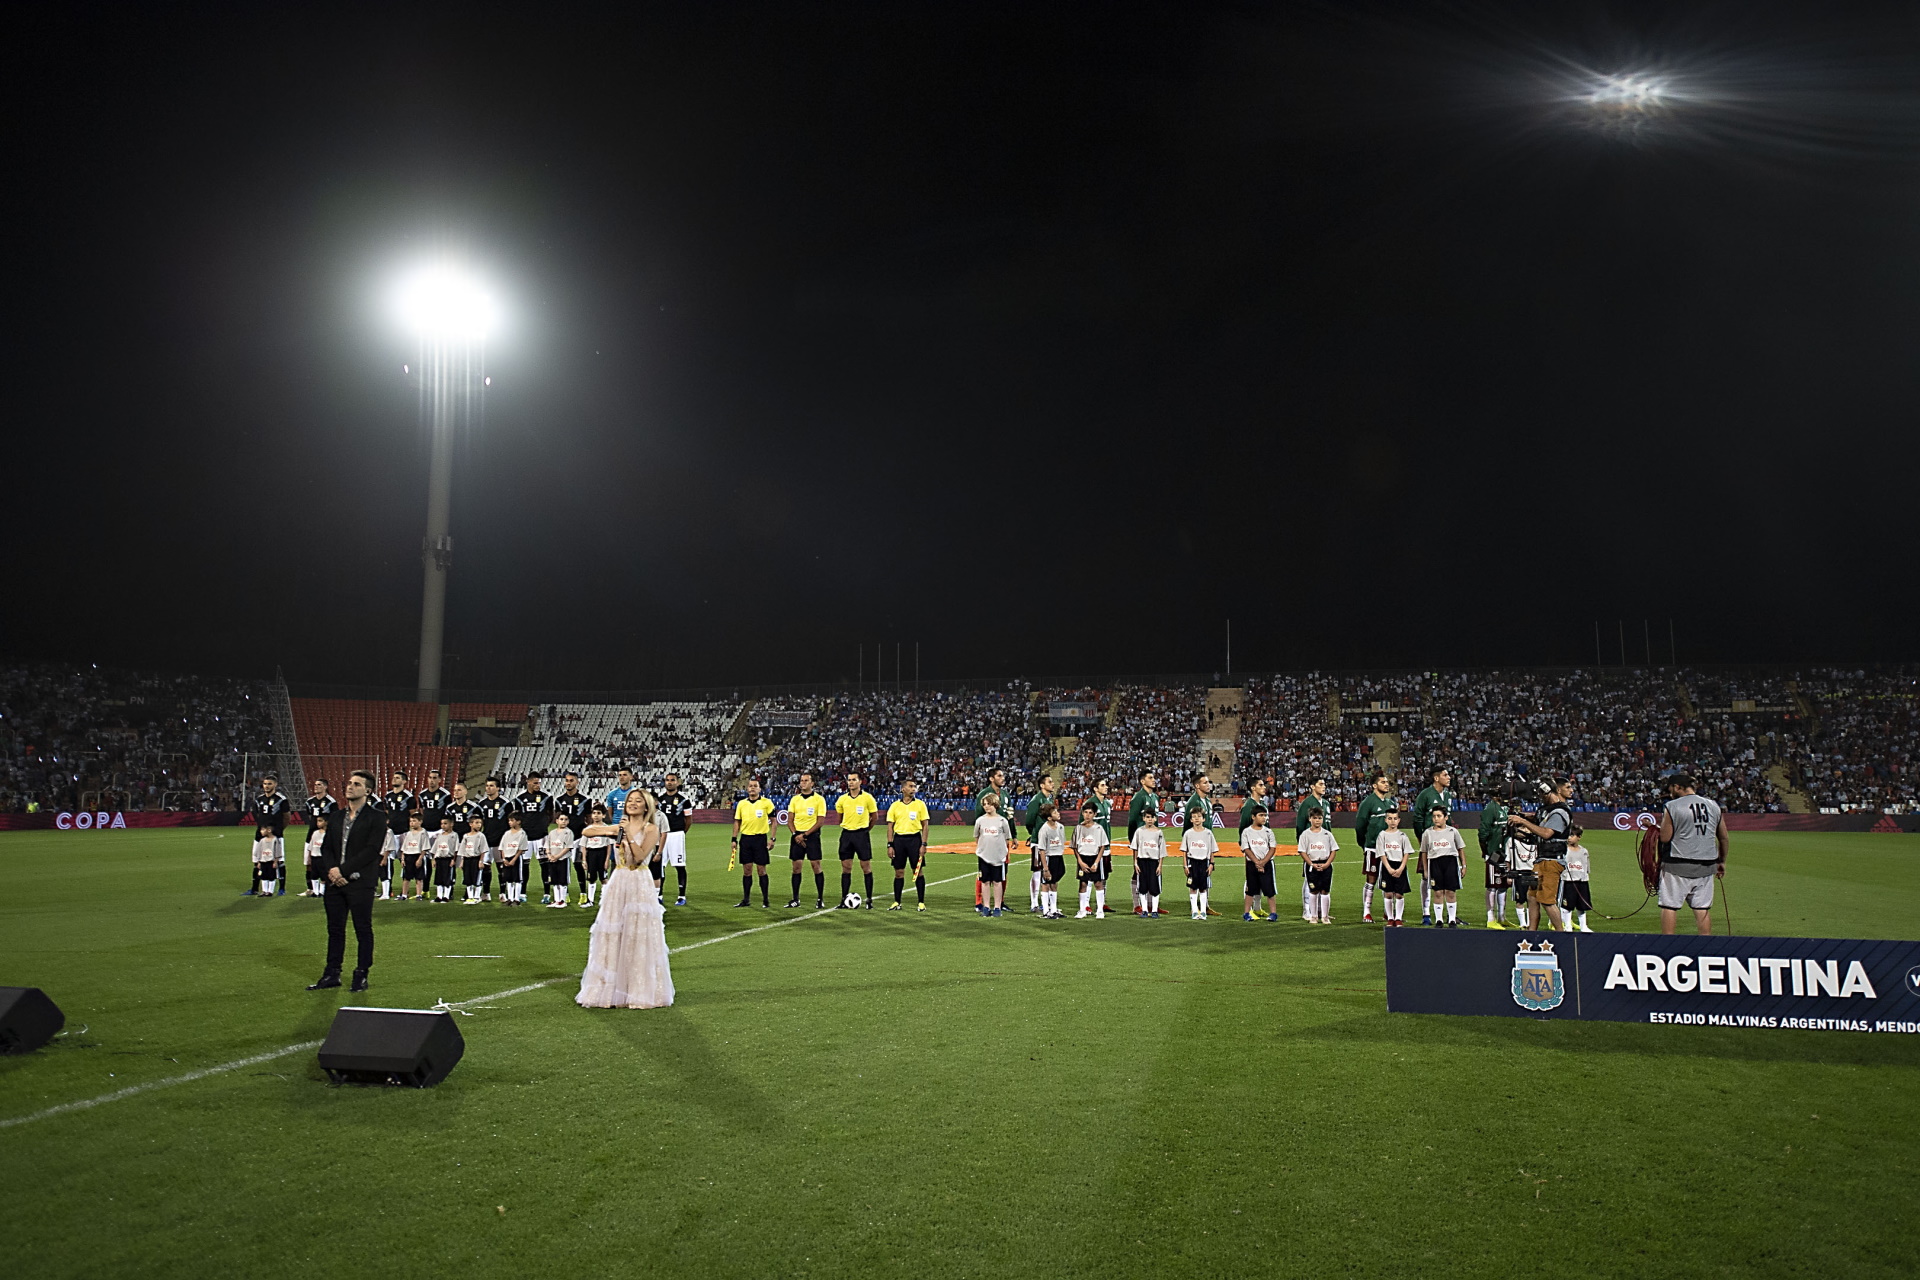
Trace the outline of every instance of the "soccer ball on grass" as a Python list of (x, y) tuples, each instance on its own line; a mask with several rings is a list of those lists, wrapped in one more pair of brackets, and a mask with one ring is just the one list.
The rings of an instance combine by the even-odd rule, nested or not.
[(856, 892), (851, 892), (846, 895), (841, 904), (843, 908), (850, 909), (856, 909), (860, 908), (863, 902), (862, 896)]

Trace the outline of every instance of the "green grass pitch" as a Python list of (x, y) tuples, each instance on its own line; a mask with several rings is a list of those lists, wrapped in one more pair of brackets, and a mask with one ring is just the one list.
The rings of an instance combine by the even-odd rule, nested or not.
[[(1164, 920), (1034, 921), (1017, 875), (1008, 918), (986, 922), (971, 912), (971, 860), (934, 857), (930, 913), (839, 912), (677, 954), (678, 1005), (667, 1011), (581, 1011), (570, 1002), (587, 945), (588, 912), (382, 903), (371, 998), (303, 991), (319, 970), (323, 929), (317, 903), (243, 898), (246, 842), (234, 829), (0, 835), (0, 983), (44, 986), (67, 1011), (69, 1034), (38, 1054), (0, 1060), (0, 1122), (320, 1038), (340, 1004), (420, 1007), (561, 978), (460, 1018), (468, 1053), (449, 1079), (432, 1091), (328, 1088), (309, 1051), (0, 1129), (9, 1274), (24, 1276), (822, 1276), (1725, 1275), (1912, 1276), (1920, 1194), (1920, 1037), (1387, 1015), (1378, 928), (1360, 926), (1356, 868), (1336, 874), (1336, 927), (1239, 922), (1236, 866), (1217, 895), (1233, 917), (1191, 923), (1176, 889)], [(1737, 833), (1730, 905), (1738, 932), (1912, 938), (1920, 912), (1920, 837)], [(782, 917), (786, 863), (775, 863), (774, 911), (737, 910), (720, 826), (693, 834), (692, 907), (669, 911), (668, 942), (680, 947)], [(1596, 839), (1598, 907), (1623, 912), (1642, 898), (1625, 835)]]

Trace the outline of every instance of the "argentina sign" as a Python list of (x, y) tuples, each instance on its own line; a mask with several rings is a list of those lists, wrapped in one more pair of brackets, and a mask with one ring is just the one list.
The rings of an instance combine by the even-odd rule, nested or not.
[(1385, 933), (1388, 1011), (1643, 1022), (1656, 1024), (1920, 1034), (1920, 942), (1790, 938), (1442, 931), (1408, 929)]

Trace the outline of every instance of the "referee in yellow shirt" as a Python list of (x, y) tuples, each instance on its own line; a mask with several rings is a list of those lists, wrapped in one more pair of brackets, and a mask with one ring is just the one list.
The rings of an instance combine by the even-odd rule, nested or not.
[(742, 873), (743, 896), (736, 908), (749, 907), (756, 866), (764, 906), (770, 906), (769, 884), (770, 843), (774, 803), (761, 793), (761, 784), (757, 778), (749, 778), (747, 785), (746, 796), (736, 804), (733, 826), (733, 844)]
[(871, 827), (880, 810), (877, 799), (862, 789), (862, 776), (851, 769), (846, 776), (846, 792), (837, 799), (834, 807), (840, 819), (839, 853), (842, 864), (842, 903), (843, 907), (851, 890), (853, 860), (857, 858), (861, 864), (865, 885), (865, 906), (870, 910), (872, 906), (873, 884), (871, 844)]
[(787, 908), (799, 908), (803, 878), (802, 863), (810, 860), (816, 888), (816, 907), (824, 910), (824, 875), (822, 867), (821, 841), (823, 833), (820, 829), (828, 811), (825, 797), (815, 792), (813, 774), (804, 771), (799, 778), (799, 791), (790, 798), (787, 808), (790, 824), (790, 855), (792, 872), (792, 900), (787, 904)]
[(886, 816), (890, 860), (894, 871), (894, 903), (888, 910), (901, 911), (905, 869), (913, 867), (919, 911), (925, 912), (924, 831), (930, 820), (927, 805), (916, 797), (917, 784), (911, 778), (900, 781), (901, 797), (889, 806)]

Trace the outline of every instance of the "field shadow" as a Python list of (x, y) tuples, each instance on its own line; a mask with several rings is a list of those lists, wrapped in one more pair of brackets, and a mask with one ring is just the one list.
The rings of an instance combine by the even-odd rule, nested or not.
[[(675, 1016), (674, 1010), (579, 1010), (577, 1016), (594, 1019), (598, 1029), (611, 1035), (664, 1076), (678, 1077), (680, 1087), (673, 1095), (683, 1103), (704, 1110), (725, 1127), (735, 1130), (746, 1120), (756, 1133), (783, 1134), (787, 1129), (782, 1106), (762, 1091), (752, 1080), (735, 1069), (729, 1056), (719, 1051), (691, 1017)], [(794, 1063), (796, 1070), (808, 1070), (808, 1064)]]

